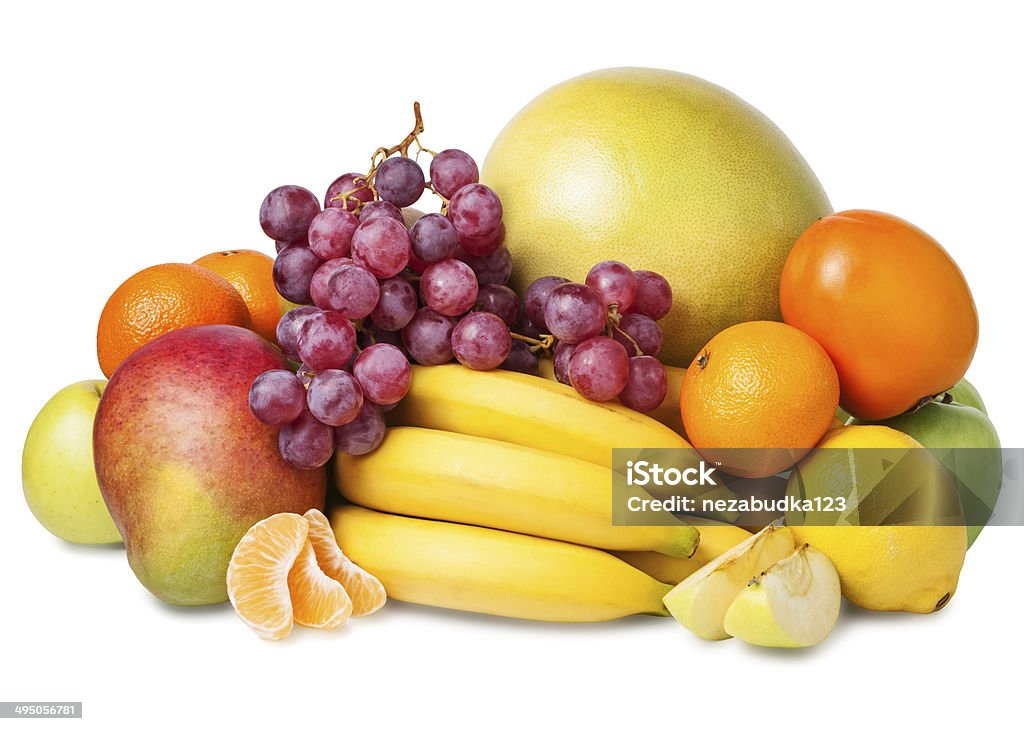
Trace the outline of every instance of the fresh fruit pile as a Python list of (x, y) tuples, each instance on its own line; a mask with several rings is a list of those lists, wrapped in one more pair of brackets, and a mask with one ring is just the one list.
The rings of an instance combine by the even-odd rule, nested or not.
[[(230, 601), (243, 621), (264, 638), (281, 639), (295, 624), (330, 629), (383, 606), (385, 598), (505, 616), (552, 621), (601, 621), (632, 614), (672, 615), (699, 637), (799, 648), (823, 641), (838, 619), (842, 597), (866, 609), (928, 613), (945, 607), (956, 590), (966, 551), (989, 519), (1003, 482), (998, 438), (978, 393), (963, 379), (978, 343), (978, 316), (964, 276), (940, 244), (912, 224), (887, 214), (857, 210), (834, 213), (810, 169), (781, 133), (753, 109), (716, 86), (669, 71), (601, 71), (554, 88), (523, 110), (498, 137), (480, 175), (475, 159), (457, 148), (433, 152), (421, 144), (422, 118), (400, 144), (376, 149), (366, 173), (344, 173), (330, 184), (323, 199), (294, 184), (271, 190), (260, 207), (260, 224), (277, 247), (276, 259), (246, 248), (148, 268), (127, 279), (107, 300), (97, 330), (97, 360), (110, 381), (84, 381), (62, 390), (41, 410), (26, 439), (22, 481), (31, 511), (55, 535), (74, 542), (124, 542), (129, 564), (144, 587), (166, 602), (188, 605)], [(657, 525), (615, 524), (615, 449), (674, 450), (677, 468), (716, 467), (710, 483), (671, 489), (672, 496), (733, 502), (749, 496), (844, 502), (843, 510), (816, 516), (810, 508), (715, 508), (699, 516), (663, 512)], [(328, 472), (346, 504), (324, 516)], [(441, 201), (437, 213), (412, 208), (427, 192)], [(969, 461), (951, 456), (958, 447), (980, 447)]]

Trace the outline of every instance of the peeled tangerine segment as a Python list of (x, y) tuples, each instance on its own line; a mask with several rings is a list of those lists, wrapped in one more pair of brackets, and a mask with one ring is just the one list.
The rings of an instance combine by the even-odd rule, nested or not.
[(237, 545), (230, 560), (226, 578), (229, 599), (240, 617), (262, 638), (276, 640), (284, 638), (292, 629), (294, 616), (289, 588), (289, 573), (297, 558), (307, 544), (308, 524), (301, 514), (281, 513), (267, 518), (253, 525)]
[(325, 574), (318, 565), (313, 545), (308, 538), (289, 572), (287, 580), (295, 623), (307, 627), (319, 629), (334, 629), (345, 623), (352, 614), (353, 603), (345, 589), (339, 582)]
[(352, 616), (364, 616), (375, 612), (385, 604), (386, 593), (382, 583), (373, 575), (359, 567), (344, 555), (337, 543), (334, 532), (326, 516), (318, 509), (310, 509), (303, 515), (308, 523), (308, 539), (315, 553), (316, 562), (327, 577), (341, 584), (351, 600), (350, 612)]
[(794, 539), (789, 529), (771, 525), (719, 556), (686, 578), (664, 597), (665, 606), (677, 621), (702, 638), (713, 640), (726, 639), (731, 636), (725, 629), (724, 620), (728, 608), (752, 578), (793, 552), (795, 547)]
[(837, 620), (840, 611), (841, 595), (839, 577), (831, 561), (825, 554), (805, 544), (793, 554), (769, 567), (737, 596), (726, 613), (724, 621), (725, 632), (753, 644), (768, 647), (804, 647), (815, 645), (829, 635)]

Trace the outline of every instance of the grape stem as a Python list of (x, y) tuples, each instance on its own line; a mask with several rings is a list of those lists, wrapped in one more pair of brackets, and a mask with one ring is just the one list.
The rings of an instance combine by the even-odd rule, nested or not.
[(510, 335), (512, 339), (521, 341), (530, 345), (529, 351), (535, 354), (540, 351), (548, 352), (552, 349), (555, 343), (555, 339), (553, 335), (547, 334), (542, 335), (540, 339), (534, 338), (510, 331)]
[(622, 317), (619, 313), (617, 304), (612, 304), (609, 309), (607, 320), (607, 333), (609, 337), (613, 337), (613, 332), (617, 332), (627, 339), (634, 349), (636, 357), (645, 355), (636, 340), (626, 332), (619, 327)]

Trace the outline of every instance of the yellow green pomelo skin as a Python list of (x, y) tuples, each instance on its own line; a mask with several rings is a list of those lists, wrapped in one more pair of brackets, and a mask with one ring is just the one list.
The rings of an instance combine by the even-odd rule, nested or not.
[(620, 260), (635, 269), (655, 270), (666, 277), (674, 290), (672, 311), (661, 322), (666, 335), (660, 357), (668, 364), (686, 367), (711, 336), (733, 324), (747, 320), (779, 319), (778, 286), (782, 268), (792, 244), (811, 223), (833, 211), (820, 183), (797, 150), (769, 119), (731, 93), (697, 77), (657, 69), (619, 68), (594, 72), (557, 85), (532, 101), (507, 124), (488, 152), (481, 179), (498, 193), (503, 203), (506, 240), (514, 257), (513, 285), (520, 293), (539, 275), (561, 275), (582, 283), (591, 266), (605, 259)]

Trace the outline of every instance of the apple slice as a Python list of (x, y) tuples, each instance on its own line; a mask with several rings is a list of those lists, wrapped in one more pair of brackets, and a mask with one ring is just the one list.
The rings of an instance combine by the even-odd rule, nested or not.
[(753, 577), (793, 552), (796, 544), (790, 530), (773, 524), (735, 546), (693, 573), (664, 596), (663, 603), (678, 622), (699, 636), (711, 640), (719, 640), (731, 637), (724, 627), (724, 618), (730, 605)]
[(830, 634), (838, 618), (841, 600), (840, 581), (832, 562), (825, 554), (805, 544), (794, 553), (766, 569), (738, 594), (726, 613), (724, 621), (725, 631), (749, 643), (766, 647), (805, 647), (817, 644)]

